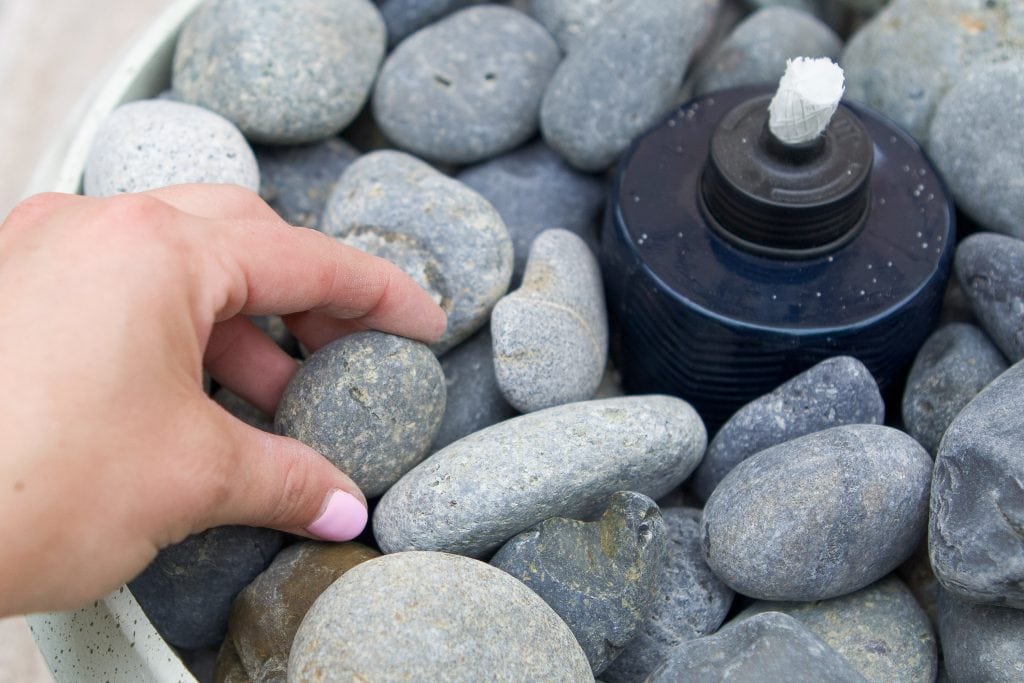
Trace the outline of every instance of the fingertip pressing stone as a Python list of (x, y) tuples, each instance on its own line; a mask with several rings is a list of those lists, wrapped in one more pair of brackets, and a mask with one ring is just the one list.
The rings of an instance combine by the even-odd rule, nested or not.
[(462, 170), (455, 178), (482, 195), (498, 211), (507, 227), (513, 243), (515, 261), (511, 285), (519, 286), (532, 242), (544, 230), (556, 227), (563, 228), (580, 236), (596, 254), (599, 246), (596, 225), (606, 196), (604, 182), (597, 177), (574, 170), (543, 142), (539, 141), (507, 154)]
[(600, 511), (613, 493), (626, 488), (656, 499), (676, 487), (694, 469), (706, 445), (706, 430), (691, 405), (675, 397), (652, 395), (616, 398), (563, 405), (507, 420), (468, 436), (433, 454), (388, 490), (374, 511), (373, 530), (382, 552), (419, 549), (440, 550), (479, 557), (494, 551), (510, 538), (553, 516), (584, 519)]
[(257, 192), (260, 184), (259, 171), (254, 154), (240, 131), (228, 120), (208, 110), (188, 104), (166, 100), (140, 100), (121, 105), (109, 114), (98, 129), (87, 158), (83, 179), (85, 194), (92, 196), (105, 196), (143, 191), (182, 183), (232, 183)]
[(669, 683), (680, 681), (707, 683), (722, 681), (784, 681), (806, 683), (819, 683), (823, 681), (841, 681), (862, 683), (865, 679), (842, 657), (798, 621), (787, 615), (776, 612), (768, 612), (727, 625), (715, 634), (684, 642), (675, 649), (667, 660), (647, 679), (647, 683)]
[(385, 52), (386, 33), (384, 22), (374, 4), (368, 0), (293, 0), (287, 3), (252, 2), (248, 0), (208, 0), (185, 22), (174, 53), (172, 85), (185, 101), (207, 107), (232, 121), (254, 142), (273, 144), (299, 144), (335, 135), (356, 117), (366, 100)]
[(951, 681), (983, 681), (995, 683), (1010, 683), (1020, 681), (1024, 665), (1024, 610), (965, 602), (945, 591), (941, 591), (939, 599), (939, 626), (945, 667)]
[(937, 675), (938, 659), (936, 640), (927, 616), (910, 591), (898, 578), (892, 576), (845, 596), (817, 602), (776, 602), (758, 601), (738, 615), (736, 620), (767, 612), (781, 612), (796, 619), (845, 659), (867, 680), (882, 683), (897, 681), (932, 683)]
[(238, 526), (223, 526), (209, 529), (161, 550), (147, 568), (127, 585), (142, 609), (164, 639), (174, 646), (184, 648), (199, 648), (219, 645), (225, 634), (232, 602), (239, 592), (270, 564), (284, 542), (284, 533), (275, 530)]
[(474, 682), (499, 677), (543, 681), (593, 681), (588, 660), (570, 630), (542, 599), (513, 577), (486, 563), (464, 557), (436, 552), (408, 552), (376, 558), (350, 569), (318, 598), (305, 617), (293, 643), (289, 668), (289, 680), (437, 680)]
[(936, 576), (945, 589), (966, 600), (1024, 609), (1024, 462), (1021, 446), (1021, 435), (1024, 431), (1024, 363), (1018, 362), (994, 380), (963, 408), (947, 429), (937, 452), (931, 491), (931, 512), (928, 538), (931, 563)]
[(940, 328), (927, 339), (918, 352), (908, 376), (902, 402), (902, 416), (906, 430), (933, 455), (946, 429), (963, 407), (980, 391), (1008, 367), (1005, 358), (983, 331), (969, 323), (951, 323)]
[(625, 491), (613, 495), (600, 518), (592, 522), (553, 517), (508, 541), (491, 560), (491, 564), (519, 579), (540, 596), (569, 625), (588, 658), (594, 675), (600, 675), (636, 634), (655, 597), (656, 581), (666, 546), (666, 529), (659, 510), (653, 500), (641, 494)]
[(248, 425), (267, 432), (273, 432), (273, 418), (244, 399), (225, 387), (221, 387), (213, 394), (213, 400), (233, 416)]
[(278, 433), (295, 438), (315, 449), (352, 478), (368, 498), (378, 496), (427, 455), (441, 422), (445, 407), (445, 387), (444, 374), (434, 354), (422, 343), (380, 332), (358, 332), (339, 339), (318, 350), (299, 368), (282, 395), (275, 419), (275, 428)]
[(402, 152), (383, 150), (362, 156), (345, 171), (328, 200), (322, 223), (325, 232), (351, 245), (395, 262), (435, 299), (448, 315), (448, 327), (442, 339), (432, 346), (436, 353), (443, 354), (485, 324), (495, 303), (507, 291), (513, 264), (512, 244), (502, 218), (485, 199), (461, 183), (438, 172), (422, 161)]
[(378, 4), (382, 16), (386, 25), (389, 45), (393, 47), (405, 38), (431, 23), (435, 22), (450, 13), (470, 5), (478, 3), (482, 0), (381, 0)]
[(488, 4), (462, 10), (418, 31), (400, 44), (386, 59), (375, 86), (372, 102), (374, 117), (384, 134), (402, 148), (425, 158), (451, 163), (473, 163), (511, 149), (531, 138), (537, 130), (539, 106), (547, 84), (559, 62), (560, 54), (556, 43), (542, 26), (523, 13), (507, 7)]
[(607, 363), (608, 345), (608, 323), (600, 270), (596, 258), (581, 237), (562, 229), (551, 229), (541, 233), (534, 242), (520, 288), (498, 301), (491, 314), (495, 374), (500, 390), (511, 405), (524, 413), (552, 406), (591, 398), (600, 383)]
[(585, 38), (590, 31), (617, 9), (618, 0), (529, 0), (530, 14), (547, 29), (564, 52), (569, 52), (579, 45), (584, 43)]
[(755, 453), (797, 437), (834, 426), (863, 423), (883, 423), (885, 407), (876, 382), (868, 369), (858, 360), (849, 356), (837, 356), (823, 361), (790, 379), (771, 392), (742, 407), (719, 429), (690, 482), (691, 489), (705, 501), (725, 476), (738, 464)]
[(777, 600), (822, 600), (852, 592), (880, 579), (901, 564), (924, 536), (928, 518), (928, 494), (932, 462), (926, 451), (906, 433), (880, 425), (858, 424), (835, 427), (799, 437), (757, 453), (736, 466), (714, 490), (703, 511), (702, 542), (708, 563), (717, 576), (738, 592), (755, 598)]
[(704, 561), (700, 543), (700, 510), (695, 508), (661, 507), (666, 533), (666, 547), (656, 581), (656, 596), (636, 635), (601, 676), (608, 683), (630, 683), (644, 680), (680, 643), (713, 633), (723, 622), (732, 603), (733, 591), (716, 577)]
[(982, 232), (970, 236), (958, 244), (954, 259), (954, 272), (981, 326), (1010, 362), (1014, 363), (1024, 358), (1024, 241), (1003, 235)]
[(265, 146), (255, 149), (261, 173), (260, 195), (278, 214), (286, 222), (295, 226), (318, 228), (326, 201), (342, 173), (360, 155), (357, 150), (340, 138), (332, 137), (316, 143), (300, 146), (274, 147)]

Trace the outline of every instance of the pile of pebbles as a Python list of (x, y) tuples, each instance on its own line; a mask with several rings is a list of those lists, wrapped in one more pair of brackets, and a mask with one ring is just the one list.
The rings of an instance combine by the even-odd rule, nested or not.
[[(1024, 364), (1024, 12), (1019, 0), (523, 0), (493, 4), (461, 0), (206, 0), (182, 28), (169, 90), (158, 98), (123, 105), (103, 123), (85, 168), (84, 191), (104, 196), (184, 182), (231, 182), (258, 191), (284, 219), (397, 262), (447, 311), (447, 334), (432, 347), (375, 331), (350, 335), (311, 353), (287, 389), (276, 416), (263, 415), (222, 388), (214, 398), (240, 419), (312, 444), (350, 474), (371, 499), (372, 526), (356, 543), (325, 545), (268, 530), (218, 527), (167, 549), (129, 586), (164, 638), (184, 652), (218, 652), (214, 681), (500, 679), (638, 681), (783, 679), (901, 681), (1021, 679), (1024, 661)], [(849, 355), (826, 359), (742, 408), (713, 435), (690, 404), (670, 396), (624, 395), (608, 362), (609, 329), (597, 252), (602, 207), (616, 160), (633, 139), (688, 97), (726, 87), (776, 81), (795, 56), (836, 58), (846, 71), (847, 95), (879, 110), (916, 135), (943, 174), (970, 233), (958, 246), (943, 325), (922, 346), (902, 388), (884, 396), (862, 363)], [(279, 319), (257, 321), (288, 351), (304, 355)]]

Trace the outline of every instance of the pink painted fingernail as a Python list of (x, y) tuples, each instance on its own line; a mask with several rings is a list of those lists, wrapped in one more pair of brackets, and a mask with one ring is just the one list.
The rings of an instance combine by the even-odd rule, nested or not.
[(366, 508), (357, 498), (346, 492), (338, 489), (330, 493), (323, 511), (315, 521), (305, 528), (308, 532), (326, 541), (348, 541), (353, 539), (361, 533), (365, 527), (368, 519), (368, 513)]

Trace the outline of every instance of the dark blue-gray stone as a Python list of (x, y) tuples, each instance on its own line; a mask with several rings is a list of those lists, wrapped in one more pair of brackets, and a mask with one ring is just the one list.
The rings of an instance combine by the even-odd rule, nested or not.
[(691, 489), (705, 501), (719, 483), (736, 465), (757, 452), (800, 436), (838, 425), (865, 423), (880, 424), (884, 419), (885, 407), (877, 385), (869, 370), (858, 360), (849, 356), (837, 356), (823, 361), (790, 379), (771, 392), (740, 408), (719, 430), (709, 445), (707, 453), (690, 481)]
[(955, 273), (980, 325), (1012, 364), (1024, 357), (1024, 241), (1003, 235), (982, 232), (969, 236), (957, 246), (954, 262)]
[(260, 195), (288, 224), (318, 229), (325, 204), (334, 186), (348, 165), (359, 156), (359, 152), (345, 141), (335, 136), (310, 145), (279, 147), (257, 147), (256, 153), (261, 175)]
[(273, 419), (244, 399), (225, 387), (220, 387), (213, 395), (214, 401), (233, 416), (250, 426), (268, 432), (273, 432)]
[(716, 577), (704, 561), (700, 544), (700, 510), (695, 508), (660, 507), (667, 535), (666, 549), (656, 581), (657, 594), (636, 635), (602, 675), (602, 679), (608, 683), (628, 683), (644, 680), (680, 643), (712, 633), (721, 625), (732, 603), (733, 591)]
[(427, 455), (441, 422), (445, 407), (445, 377), (434, 354), (422, 343), (380, 332), (366, 331), (349, 335), (318, 349), (296, 372), (283, 393), (275, 418), (275, 428), (278, 433), (295, 438), (315, 449), (352, 478), (368, 498), (378, 496)]
[(888, 426), (863, 424), (834, 427), (803, 436), (759, 452), (736, 466), (717, 487), (704, 508), (701, 537), (707, 561), (714, 573), (739, 593), (768, 600), (821, 600), (850, 593), (879, 579), (904, 562), (923, 537), (928, 519), (928, 498), (932, 461), (926, 451), (908, 435)]
[(902, 402), (902, 416), (906, 430), (933, 455), (946, 429), (963, 407), (982, 389), (1008, 367), (1006, 360), (987, 335), (976, 326), (966, 323), (949, 323), (930, 335), (918, 352), (908, 376)]
[(584, 44), (588, 33), (604, 19), (618, 10), (618, 0), (529, 0), (529, 11), (551, 34), (564, 52), (569, 52), (579, 45)]
[(380, 11), (387, 28), (388, 42), (391, 47), (395, 46), (405, 38), (422, 28), (442, 18), (448, 14), (469, 5), (478, 3), (482, 0), (383, 0), (378, 2)]
[(195, 648), (214, 646), (220, 643), (226, 633), (232, 601), (252, 580), (270, 564), (284, 542), (284, 533), (275, 530), (238, 526), (221, 526), (190, 536), (181, 542), (163, 549), (143, 572), (127, 585), (150, 620), (164, 639), (176, 647)]
[(613, 495), (600, 518), (590, 523), (571, 519), (552, 518), (508, 541), (491, 559), (491, 564), (518, 578), (539, 595), (570, 627), (587, 656), (595, 675), (600, 675), (636, 634), (656, 595), (657, 580), (666, 546), (666, 529), (659, 510), (653, 500), (641, 494), (625, 491)]
[(684, 642), (675, 649), (667, 660), (647, 679), (647, 683), (717, 683), (724, 680), (733, 683), (761, 683), (767, 681), (786, 681), (790, 683), (816, 683), (837, 681), (862, 683), (866, 680), (842, 657), (798, 621), (787, 615), (776, 612), (768, 612), (736, 622), (732, 622), (715, 634)]
[(931, 495), (929, 546), (932, 568), (943, 587), (965, 600), (1024, 608), (1024, 449), (1021, 444), (1024, 431), (1024, 362), (1018, 362), (983, 389), (956, 417), (947, 430), (937, 452)]
[(384, 22), (374, 4), (368, 0), (292, 0), (286, 3), (245, 0), (206, 0), (184, 24), (174, 55), (172, 85), (183, 100), (213, 110), (235, 123), (252, 142), (289, 145), (310, 142), (336, 134), (357, 116), (368, 96), (385, 52), (386, 34)]
[(605, 198), (605, 184), (601, 178), (579, 172), (568, 165), (541, 140), (510, 153), (462, 170), (455, 178), (476, 191), (495, 207), (507, 226), (513, 245), (515, 259), (511, 286), (519, 286), (531, 244), (539, 233), (547, 229), (557, 227), (571, 231), (584, 239), (594, 252), (598, 253), (597, 224)]
[(384, 134), (399, 147), (427, 159), (450, 163), (474, 163), (517, 147), (536, 133), (541, 99), (560, 58), (558, 47), (546, 30), (526, 14), (507, 7), (490, 4), (466, 8), (421, 30), (404, 41), (386, 58), (376, 82), (372, 100), (374, 118)]
[(942, 590), (939, 597), (939, 628), (946, 671), (952, 681), (982, 681), (994, 683), (1018, 683), (1024, 676), (1024, 610), (970, 603)]

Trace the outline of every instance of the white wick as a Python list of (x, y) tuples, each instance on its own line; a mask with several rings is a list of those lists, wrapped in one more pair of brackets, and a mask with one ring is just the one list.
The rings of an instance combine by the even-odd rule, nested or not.
[(800, 57), (787, 60), (786, 70), (780, 81), (778, 89), (769, 106), (769, 129), (778, 139), (787, 144), (800, 144), (812, 141), (825, 130), (844, 93), (844, 75), (842, 69), (828, 58), (813, 58)]

